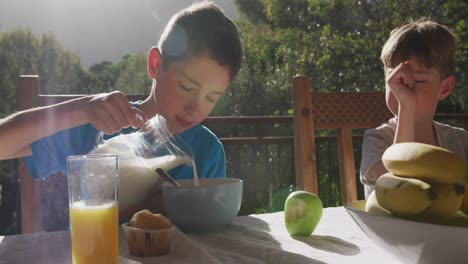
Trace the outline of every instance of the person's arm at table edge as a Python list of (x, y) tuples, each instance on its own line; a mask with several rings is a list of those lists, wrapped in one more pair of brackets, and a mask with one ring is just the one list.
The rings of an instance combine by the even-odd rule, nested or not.
[(87, 120), (84, 108), (87, 101), (90, 101), (88, 96), (53, 105), (34, 108), (18, 112), (0, 120), (0, 151), (0, 159), (8, 159), (26, 156), (31, 154), (30, 144), (39, 139), (50, 135), (65, 129), (85, 124)]
[(49, 106), (35, 108), (19, 112), (8, 117), (0, 121), (0, 159), (6, 159), (19, 157), (31, 154), (30, 144), (40, 139), (66, 129), (89, 123), (99, 130), (107, 134), (113, 134), (128, 126), (137, 127), (142, 127), (147, 120), (146, 116), (141, 110), (134, 108), (125, 95), (118, 91), (115, 92), (86, 96)]

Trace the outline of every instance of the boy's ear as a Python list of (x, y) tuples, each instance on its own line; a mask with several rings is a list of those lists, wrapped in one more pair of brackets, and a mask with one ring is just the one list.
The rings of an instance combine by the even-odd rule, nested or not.
[(162, 56), (158, 48), (156, 47), (152, 47), (149, 52), (147, 60), (147, 64), (148, 72), (149, 76), (153, 79), (156, 79), (158, 71), (160, 70), (162, 60)]
[(449, 96), (451, 92), (455, 86), (455, 78), (454, 76), (450, 76), (443, 80), (441, 85), (442, 85), (439, 97), (439, 100), (442, 100)]

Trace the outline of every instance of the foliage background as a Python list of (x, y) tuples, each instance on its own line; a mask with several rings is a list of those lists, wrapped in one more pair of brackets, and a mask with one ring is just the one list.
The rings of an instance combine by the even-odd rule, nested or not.
[[(384, 89), (383, 70), (379, 58), (381, 48), (392, 29), (411, 20), (427, 17), (451, 27), (459, 37), (459, 48), (457, 52), (455, 74), (457, 81), (456, 88), (451, 96), (439, 105), (439, 112), (467, 112), (468, 94), (467, 76), (468, 72), (468, 3), (463, 0), (300, 0), (234, 0), (239, 14), (238, 24), (245, 48), (245, 55), (241, 71), (211, 115), (291, 115), (291, 78), (296, 75), (310, 76), (315, 91), (380, 91)], [(116, 63), (105, 61), (95, 64), (86, 69), (81, 65), (79, 56), (65, 49), (50, 32), (37, 37), (28, 29), (0, 32), (0, 116), (4, 117), (16, 112), (16, 93), (18, 76), (24, 74), (39, 74), (41, 93), (70, 94), (97, 93), (120, 90), (128, 94), (149, 93), (151, 83), (146, 74), (146, 54), (128, 54)], [(293, 190), (293, 153), (292, 146), (277, 145), (241, 146), (226, 150), (229, 176), (234, 177), (241, 175), (247, 179), (247, 189), (252, 191), (249, 204), (243, 204), (243, 214), (280, 210), (287, 194)], [(17, 191), (16, 163), (12, 160), (0, 162), (0, 234), (19, 233), (18, 218), (19, 195)], [(339, 182), (337, 178), (337, 164), (333, 157), (336, 145), (328, 143), (317, 145), (320, 173), (320, 192), (326, 194), (322, 198), (326, 206), (340, 205)], [(250, 128), (216, 128), (218, 136), (227, 136), (248, 134)], [(264, 128), (267, 135), (292, 135), (292, 127), (288, 125)], [(329, 134), (331, 131), (318, 131), (317, 134)], [(356, 158), (361, 156), (356, 148)]]

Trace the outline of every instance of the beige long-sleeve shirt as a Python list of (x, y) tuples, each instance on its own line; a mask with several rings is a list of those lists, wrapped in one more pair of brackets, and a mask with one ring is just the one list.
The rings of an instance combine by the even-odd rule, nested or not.
[[(385, 150), (393, 144), (397, 122), (396, 118), (394, 117), (387, 122), (376, 128), (366, 130), (364, 134), (362, 149), (362, 156), (360, 170), (360, 179), (365, 188), (365, 194), (366, 198), (374, 189), (375, 183), (378, 177), (369, 172), (370, 168), (380, 160)], [(445, 148), (451, 151), (456, 155), (468, 162), (468, 131), (463, 129), (434, 121), (434, 127), (438, 142), (440, 147)]]

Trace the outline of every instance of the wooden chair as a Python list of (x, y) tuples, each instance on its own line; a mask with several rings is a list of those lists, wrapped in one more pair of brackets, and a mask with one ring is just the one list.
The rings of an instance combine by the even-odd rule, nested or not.
[(309, 191), (318, 194), (318, 186), (314, 131), (320, 129), (335, 129), (337, 133), (337, 144), (342, 200), (343, 204), (357, 200), (356, 172), (354, 162), (353, 141), (353, 129), (363, 129), (376, 127), (389, 119), (392, 115), (385, 104), (385, 92), (312, 92), (310, 82), (307, 77), (294, 77), (293, 83), (294, 127), (294, 141), (297, 188)]

